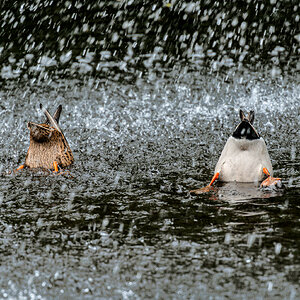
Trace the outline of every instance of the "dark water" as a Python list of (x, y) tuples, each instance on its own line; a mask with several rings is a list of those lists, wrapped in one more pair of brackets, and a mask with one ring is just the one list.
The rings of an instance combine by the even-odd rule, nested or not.
[[(114, 56), (112, 48), (105, 49), (112, 54), (104, 62), (97, 55), (102, 41), (114, 36), (114, 26), (125, 26), (122, 41), (144, 28), (138, 26), (145, 15), (140, 12), (133, 24), (127, 22), (137, 9), (129, 9), (129, 2), (99, 2), (99, 7), (114, 7), (103, 23), (96, 19), (97, 12), (90, 3), (77, 8), (79, 17), (72, 21), (69, 17), (79, 2), (59, 2), (58, 8), (38, 2), (24, 5), (22, 11), (17, 3), (10, 6), (3, 1), (2, 24), (13, 27), (14, 22), (5, 16), (13, 9), (25, 18), (16, 32), (2, 31), (2, 55), (0, 103), (0, 174), (0, 297), (12, 299), (68, 299), (72, 298), (106, 299), (299, 299), (300, 242), (299, 205), (299, 111), (300, 89), (295, 56), (298, 40), (291, 40), (286, 45), (289, 55), (272, 55), (282, 58), (280, 65), (275, 63), (256, 49), (249, 51), (249, 60), (260, 53), (251, 69), (233, 58), (224, 70), (219, 59), (186, 60), (183, 53), (176, 55), (186, 30), (173, 24), (167, 27), (168, 17), (158, 19), (173, 34), (174, 48), (164, 43), (156, 64), (138, 63), (153, 57), (153, 34), (160, 25), (150, 23), (148, 32), (143, 30), (136, 40), (150, 40), (145, 51), (131, 52), (130, 61), (119, 53)], [(255, 126), (266, 141), (276, 176), (282, 177), (285, 190), (261, 190), (253, 184), (218, 184), (211, 193), (195, 197), (189, 195), (189, 189), (205, 186), (211, 179), (219, 154), (237, 122), (239, 108), (256, 111)], [(24, 162), (30, 139), (25, 122), (44, 120), (38, 109), (40, 101), (52, 112), (60, 102), (63, 106), (61, 125), (75, 156), (75, 164), (70, 168), (73, 178), (26, 170), (10, 176), (8, 172)], [(288, 3), (284, 8), (289, 10), (293, 18), (279, 10), (278, 21), (264, 19), (263, 26), (274, 24), (276, 36), (297, 36), (297, 5)], [(87, 23), (86, 30), (77, 34), (69, 30), (70, 48), (59, 49), (55, 46), (53, 33), (39, 35), (38, 28), (55, 28), (60, 40), (67, 33), (62, 25), (65, 20), (74, 27)], [(119, 11), (120, 19), (89, 44), (81, 36), (92, 37)], [(34, 19), (37, 26), (31, 29), (32, 38), (45, 40), (45, 47), (30, 52), (31, 38), (25, 39)], [(181, 3), (173, 3), (170, 8), (163, 6), (161, 12), (177, 13), (184, 18)], [(199, 17), (209, 16), (204, 22), (213, 23), (211, 15), (202, 7), (191, 11)], [(144, 4), (148, 20), (160, 7)], [(283, 8), (282, 2), (271, 1), (263, 9), (269, 13), (273, 7)], [(223, 9), (226, 19), (234, 15), (233, 5)], [(70, 59), (62, 65), (60, 58), (71, 49)], [(81, 51), (87, 49), (80, 57), (74, 56), (76, 46)], [(280, 45), (269, 37), (265, 39), (268, 45)], [(279, 28), (276, 24), (284, 24), (289, 17), (290, 26)], [(65, 19), (56, 17), (56, 11), (63, 11)], [(190, 47), (194, 58), (200, 57), (195, 48)], [(128, 48), (120, 44), (119, 51), (128, 53)], [(230, 48), (216, 31), (225, 49)], [(189, 31), (203, 32), (196, 25)], [(255, 42), (251, 35), (244, 33), (248, 40)], [(90, 44), (97, 50), (89, 54)], [(164, 53), (169, 64), (164, 66)], [(33, 4), (31, 13), (25, 11)], [(217, 57), (223, 51), (216, 49)], [(202, 43), (209, 47), (208, 39)], [(230, 25), (224, 27), (230, 33)], [(258, 37), (264, 32), (257, 30)], [(56, 23), (47, 24), (56, 18)]]

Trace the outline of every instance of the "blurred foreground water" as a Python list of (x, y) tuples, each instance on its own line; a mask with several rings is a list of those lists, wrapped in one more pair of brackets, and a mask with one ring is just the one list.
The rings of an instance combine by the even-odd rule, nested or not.
[[(265, 29), (274, 26), (271, 37), (262, 44), (261, 52), (254, 48), (247, 55), (242, 50), (256, 38), (246, 31), (257, 20), (248, 18), (253, 9), (249, 5), (238, 13), (234, 5), (212, 9), (183, 2), (186, 6), (172, 3), (145, 6), (139, 17), (160, 22), (148, 24), (149, 31), (138, 32), (140, 19), (128, 19), (137, 9), (128, 10), (131, 2), (98, 2), (104, 18), (96, 19), (97, 9), (92, 5), (58, 1), (56, 10), (47, 2), (34, 2), (2, 6), (2, 40), (0, 106), (0, 174), (0, 297), (12, 299), (64, 299), (75, 298), (100, 299), (299, 299), (300, 242), (299, 205), (299, 107), (300, 93), (296, 54), (299, 47), (295, 25), (299, 23), (298, 4), (283, 4), (274, 1), (253, 11), (278, 13), (276, 21), (264, 19), (262, 28), (256, 30), (260, 42)], [(253, 184), (218, 184), (211, 193), (192, 198), (187, 191), (204, 186), (209, 182), (223, 146), (239, 120), (239, 108), (256, 111), (255, 126), (266, 141), (276, 176), (282, 177), (285, 190), (261, 190)], [(41, 101), (52, 113), (58, 104), (64, 105), (60, 124), (77, 160), (70, 169), (73, 177), (51, 176), (27, 170), (11, 175), (6, 173), (24, 162), (29, 143), (28, 121), (39, 121), (44, 119), (38, 108)], [(191, 24), (191, 15), (216, 26), (223, 26), (227, 37), (239, 42), (240, 55), (223, 59), (232, 49), (216, 28), (212, 27), (223, 49), (198, 50), (209, 44), (207, 39), (186, 42), (187, 52), (181, 51), (186, 28), (167, 26), (169, 18), (160, 16), (162, 12), (176, 15)], [(161, 49), (151, 48), (155, 44), (152, 33), (160, 26), (167, 27), (174, 40), (174, 47), (161, 37)], [(61, 48), (55, 46), (53, 31), (42, 37), (50, 44), (30, 47), (43, 28), (55, 28)], [(107, 3), (116, 10), (107, 10), (108, 16), (120, 19), (109, 26), (104, 36), (95, 34), (109, 21), (104, 13)], [(149, 47), (136, 53), (133, 46), (124, 47), (126, 37), (141, 41)], [(124, 55), (114, 53), (111, 45), (106, 49), (100, 47), (109, 38), (121, 43), (118, 48)], [(83, 30), (68, 33), (70, 42), (64, 39), (64, 21)], [(284, 46), (271, 54), (262, 46), (279, 47), (286, 36), (293, 38)], [(122, 39), (114, 26), (121, 26), (124, 30)], [(18, 37), (12, 35), (11, 28), (19, 28)], [(56, 16), (57, 11), (66, 14), (61, 20)], [(212, 21), (220, 10), (225, 14)], [(189, 31), (202, 32), (197, 25)], [(291, 14), (281, 15), (283, 7)], [(239, 57), (243, 52), (247, 58), (245, 62)], [(245, 17), (234, 21), (234, 14)], [(30, 27), (34, 19), (38, 27)], [(241, 36), (250, 43), (240, 42)], [(278, 22), (286, 26), (279, 30)]]

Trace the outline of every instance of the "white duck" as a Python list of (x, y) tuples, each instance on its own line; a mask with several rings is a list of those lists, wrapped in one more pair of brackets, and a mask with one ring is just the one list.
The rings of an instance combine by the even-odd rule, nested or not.
[(194, 194), (198, 194), (209, 191), (214, 181), (218, 179), (224, 182), (229, 182), (233, 181), (240, 182), (260, 182), (267, 176), (267, 178), (261, 184), (262, 187), (279, 184), (281, 178), (273, 178), (273, 169), (264, 139), (259, 135), (253, 126), (254, 116), (254, 112), (251, 110), (246, 118), (242, 110), (240, 110), (240, 115), (241, 121), (227, 141), (215, 168), (214, 175), (209, 185), (203, 188), (190, 191)]

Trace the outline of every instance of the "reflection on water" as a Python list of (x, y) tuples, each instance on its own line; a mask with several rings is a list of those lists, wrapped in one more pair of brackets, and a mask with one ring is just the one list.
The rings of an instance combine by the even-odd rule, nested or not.
[(266, 189), (261, 188), (259, 183), (256, 184), (252, 183), (245, 183), (230, 182), (226, 183), (223, 183), (214, 188), (212, 199), (218, 200), (225, 201), (232, 205), (240, 204), (241, 203), (245, 203), (250, 200), (257, 199), (267, 199), (273, 197), (277, 197), (282, 196), (284, 192), (283, 187), (282, 189), (278, 188)]

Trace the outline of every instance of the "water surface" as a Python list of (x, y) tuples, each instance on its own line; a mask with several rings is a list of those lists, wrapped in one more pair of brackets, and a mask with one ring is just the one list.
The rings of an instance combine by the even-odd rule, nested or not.
[[(232, 298), (283, 298), (296, 299), (299, 295), (299, 155), (298, 151), (299, 99), (299, 87), (291, 80), (284, 79), (284, 85), (277, 81), (259, 78), (257, 74), (248, 74), (245, 83), (241, 74), (233, 74), (231, 78), (190, 73), (185, 76), (144, 81), (140, 80), (134, 84), (92, 80), (86, 81), (62, 80), (50, 83), (9, 84), (1, 90), (0, 98), (6, 101), (1, 107), (1, 194), (1, 297), (26, 298), (67, 298), (72, 297), (129, 299), (164, 298)], [(281, 176), (287, 189), (276, 191), (263, 191), (253, 184), (220, 184), (210, 193), (195, 197), (188, 195), (190, 189), (206, 185), (213, 174), (215, 164), (227, 138), (238, 121), (239, 107), (256, 111), (256, 127), (267, 142), (276, 177)], [(42, 120), (43, 116), (38, 110), (39, 101), (53, 111), (58, 104), (63, 103), (61, 126), (73, 150), (76, 162), (70, 169), (73, 177), (53, 176), (27, 170), (11, 175), (5, 174), (24, 161), (30, 138), (25, 122)]]
[[(47, 1), (33, 0), (0, 3), (0, 242), (0, 298), (9, 299), (299, 299), (300, 242), (299, 217), (299, 114), (300, 93), (299, 80), (299, 3), (295, 1), (252, 1), (248, 3), (221, 3), (214, 1), (174, 1), (153, 3), (145, 1)], [(218, 183), (210, 193), (192, 197), (188, 190), (206, 186), (212, 177), (215, 165), (226, 141), (239, 121), (238, 111), (255, 110), (255, 126), (266, 142), (276, 176), (281, 177), (285, 188), (277, 190), (261, 190), (257, 184)], [(49, 172), (24, 170), (15, 174), (10, 172), (24, 162), (29, 143), (28, 121), (41, 122), (45, 118), (39, 110), (39, 102), (53, 112), (60, 103), (63, 107), (60, 125), (74, 153), (75, 163), (70, 169), (72, 176), (54, 176)]]

